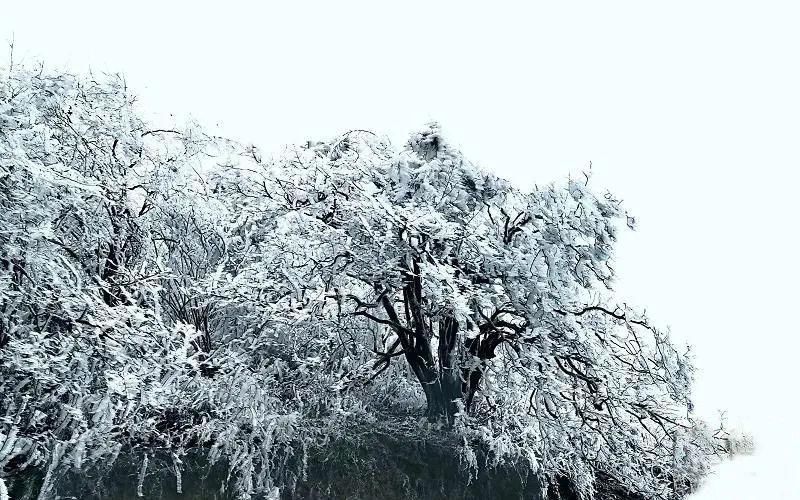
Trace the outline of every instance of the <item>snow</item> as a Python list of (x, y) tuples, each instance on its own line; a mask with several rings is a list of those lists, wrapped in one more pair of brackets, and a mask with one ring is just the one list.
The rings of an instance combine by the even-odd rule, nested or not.
[(705, 485), (688, 500), (789, 500), (800, 499), (800, 486), (797, 482), (797, 478), (800, 473), (800, 448), (781, 450), (773, 449), (758, 451), (753, 456), (741, 456), (723, 463), (716, 467), (712, 475), (708, 477)]
[[(53, 142), (47, 161), (29, 176), (28, 159), (46, 156), (39, 142), (27, 140), (38, 123), (8, 129), (7, 135), (24, 149), (0, 146), (0, 156), (20, 160), (3, 180), (14, 189), (4, 196), (4, 217), (0, 217), (1, 255), (19, 255), (26, 271), (7, 278), (16, 288), (0, 288), (0, 303), (22, 302), (0, 361), (30, 386), (24, 391), (0, 385), (0, 407), (5, 408), (3, 433), (23, 432), (21, 439), (44, 443), (39, 451), (50, 461), (41, 495), (51, 495), (64, 454), (76, 469), (111, 452), (123, 430), (129, 441), (192, 444), (199, 434), (220, 444), (242, 495), (271, 481), (270, 456), (283, 446), (295, 446), (297, 429), (310, 430), (315, 444), (319, 409), (331, 405), (329, 429), (343, 432), (337, 413), (403, 403), (412, 412), (432, 390), (445, 397), (443, 379), (459, 384), (452, 374), (470, 369), (468, 396), (459, 403), (471, 416), (460, 421), (467, 438), (482, 438), (496, 461), (538, 455), (541, 475), (565, 472), (578, 490), (588, 491), (593, 477), (586, 449), (623, 481), (648, 494), (662, 489), (659, 478), (643, 471), (665, 466), (658, 456), (665, 456), (676, 484), (702, 476), (714, 446), (707, 426), (688, 420), (689, 361), (637, 312), (619, 302), (605, 287), (615, 275), (611, 252), (623, 211), (614, 197), (596, 196), (582, 183), (551, 184), (528, 191), (503, 182), (470, 162), (431, 125), (420, 132), (400, 151), (371, 136), (335, 139), (318, 154), (296, 147), (267, 165), (251, 162), (251, 148), (189, 130), (143, 140), (141, 130), (160, 130), (131, 119), (132, 101), (115, 78), (105, 82), (17, 68), (0, 82), (0, 96), (15, 104), (6, 114), (39, 116)], [(54, 432), (29, 416), (56, 414), (73, 415)], [(148, 195), (137, 212), (124, 209), (132, 183)], [(377, 335), (389, 327), (398, 338), (384, 353), (376, 352)], [(136, 493), (142, 497), (150, 458), (144, 450)], [(41, 304), (58, 312), (59, 324), (39, 322)], [(198, 168), (197, 151), (219, 163), (217, 170)], [(133, 156), (149, 159), (144, 173), (120, 159)], [(218, 376), (198, 378), (199, 360), (212, 364)], [(459, 323), (479, 332), (478, 344), (459, 334)], [(421, 355), (398, 358), (398, 345), (412, 345)], [(429, 340), (438, 329), (454, 341), (438, 346)], [(74, 109), (69, 128), (53, 109)], [(83, 184), (108, 186), (102, 195), (86, 194)], [(77, 154), (87, 155), (104, 168), (86, 169)], [(2, 449), (0, 462), (31, 451)], [(412, 373), (396, 369), (377, 379), (389, 366), (405, 362)], [(28, 413), (17, 409), (18, 400), (35, 405)], [(533, 318), (547, 329), (533, 335)], [(330, 399), (329, 386), (347, 394)], [(73, 433), (74, 438), (63, 442), (52, 436)], [(66, 171), (76, 184), (60, 182)], [(532, 266), (541, 253), (544, 266)]]

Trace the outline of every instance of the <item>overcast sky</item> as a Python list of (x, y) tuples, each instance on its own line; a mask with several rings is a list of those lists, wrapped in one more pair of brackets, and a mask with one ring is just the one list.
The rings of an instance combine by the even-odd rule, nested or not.
[(775, 1), (549, 2), (542, 6), (489, 2), (478, 8), (466, 3), (385, 2), (258, 2), (125, 2), (4, 2), (0, 11), (0, 38), (15, 41), (14, 62), (44, 61), (47, 66), (75, 71), (122, 72), (154, 122), (190, 116), (228, 136), (272, 149), (282, 144), (329, 137), (353, 128), (369, 128), (401, 142), (407, 133), (434, 118), (442, 124), (446, 135), (477, 163), (524, 186), (563, 179), (592, 165), (596, 187), (613, 190), (639, 220), (639, 230), (624, 237), (617, 255), (621, 296), (631, 304), (645, 306), (656, 323), (671, 327), (676, 341), (693, 344), (698, 370), (696, 405), (704, 416), (726, 407), (731, 421), (755, 433), (763, 454), (788, 457), (789, 474), (799, 474), (797, 421), (800, 350), (796, 312), (799, 295), (797, 190), (800, 136), (800, 5)]

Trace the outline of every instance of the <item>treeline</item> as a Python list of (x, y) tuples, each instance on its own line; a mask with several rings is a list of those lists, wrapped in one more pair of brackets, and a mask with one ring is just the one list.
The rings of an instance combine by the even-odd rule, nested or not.
[(44, 68), (14, 68), (0, 82), (0, 477), (7, 482), (34, 469), (42, 474), (35, 494), (44, 499), (57, 496), (61, 479), (77, 471), (101, 471), (122, 455), (137, 460), (137, 490), (144, 491), (156, 468), (173, 473), (180, 493), (186, 457), (200, 451), (210, 464), (224, 464), (223, 482), (234, 497), (262, 497), (289, 490), (305, 477), (306, 457), (337, 442), (376, 434), (411, 442), (434, 439), (453, 444), (458, 460), (447, 466), (477, 471), (487, 467), (523, 467), (543, 485), (565, 483), (575, 494), (591, 499), (601, 483), (649, 498), (679, 499), (696, 486), (721, 447), (706, 426), (691, 416), (692, 363), (640, 312), (622, 304), (612, 292), (616, 235), (631, 221), (614, 196), (593, 194), (587, 177), (525, 191), (473, 165), (445, 141), (436, 125), (426, 127), (398, 149), (376, 134), (354, 130), (332, 140), (291, 148), (272, 158), (253, 147), (206, 134), (196, 124), (151, 126), (140, 119), (123, 79), (47, 72)]

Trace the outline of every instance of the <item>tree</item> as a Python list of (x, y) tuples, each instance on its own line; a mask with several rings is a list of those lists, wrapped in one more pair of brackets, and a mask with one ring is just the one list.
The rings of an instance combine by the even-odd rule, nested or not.
[[(246, 198), (259, 199), (257, 232), (273, 236), (252, 246), (246, 265), (261, 268), (264, 262), (279, 262), (275, 268), (261, 269), (243, 279), (261, 283), (267, 275), (293, 287), (285, 291), (285, 310), (298, 328), (328, 331), (328, 348), (315, 352), (327, 368), (344, 374), (334, 387), (344, 395), (365, 390), (364, 385), (381, 384), (424, 394), (428, 421), (446, 423), (441, 432), (463, 425), (506, 453), (535, 456), (536, 466), (568, 476), (581, 492), (590, 492), (597, 474), (609, 475), (630, 490), (665, 496), (683, 491), (704, 469), (704, 444), (689, 437), (695, 432), (690, 400), (691, 364), (644, 315), (614, 300), (612, 255), (623, 210), (611, 194), (598, 198), (588, 188), (588, 177), (527, 192), (476, 168), (446, 143), (435, 125), (413, 136), (399, 153), (370, 133), (352, 132), (334, 142), (311, 145), (262, 168), (250, 183), (237, 181)], [(406, 366), (391, 370), (400, 358)]]
[(167, 467), (180, 478), (183, 458), (189, 450), (207, 450), (211, 462), (225, 463), (239, 497), (270, 492), (302, 467), (306, 451), (367, 429), (408, 437), (436, 438), (459, 446), (462, 460), (475, 470), (480, 453), (496, 464), (522, 463), (545, 481), (567, 482), (573, 490), (590, 499), (599, 480), (651, 498), (679, 498), (700, 481), (717, 446), (709, 431), (691, 416), (691, 362), (644, 315), (618, 301), (613, 292), (613, 248), (626, 215), (616, 198), (592, 194), (587, 177), (526, 191), (474, 166), (444, 140), (436, 124), (423, 129), (399, 149), (368, 131), (352, 131), (330, 142), (307, 143), (266, 161), (257, 149), (205, 134), (196, 125), (152, 128), (139, 119), (122, 78), (93, 79), (17, 68), (0, 84), (0, 308), (0, 470), (9, 475), (33, 466), (45, 470), (40, 496), (52, 494), (65, 470), (108, 465), (122, 452), (141, 456), (140, 487), (155, 467)]

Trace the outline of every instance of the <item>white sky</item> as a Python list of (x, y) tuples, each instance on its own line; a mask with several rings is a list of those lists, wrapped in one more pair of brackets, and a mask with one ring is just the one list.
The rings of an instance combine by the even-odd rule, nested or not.
[(631, 304), (646, 306), (654, 321), (671, 327), (676, 339), (693, 344), (699, 370), (696, 393), (699, 412), (713, 416), (717, 408), (727, 408), (730, 420), (755, 433), (763, 457), (780, 455), (787, 478), (800, 473), (800, 437), (797, 427), (800, 339), (794, 311), (798, 297), (798, 211), (795, 197), (800, 139), (800, 3), (775, 1), (549, 2), (545, 5), (444, 3), (410, 2), (258, 2), (138, 2), (5, 2), (0, 8), (0, 41), (16, 39), (15, 61), (43, 60), (49, 67), (124, 73), (145, 111), (193, 117), (225, 135), (272, 149), (281, 144), (330, 137), (352, 128), (368, 128), (402, 141), (407, 133), (431, 119), (439, 120), (450, 140), (481, 165), (524, 184), (543, 183), (582, 171), (592, 160), (596, 186), (612, 189), (639, 220), (641, 228), (623, 239), (618, 258), (619, 288)]

